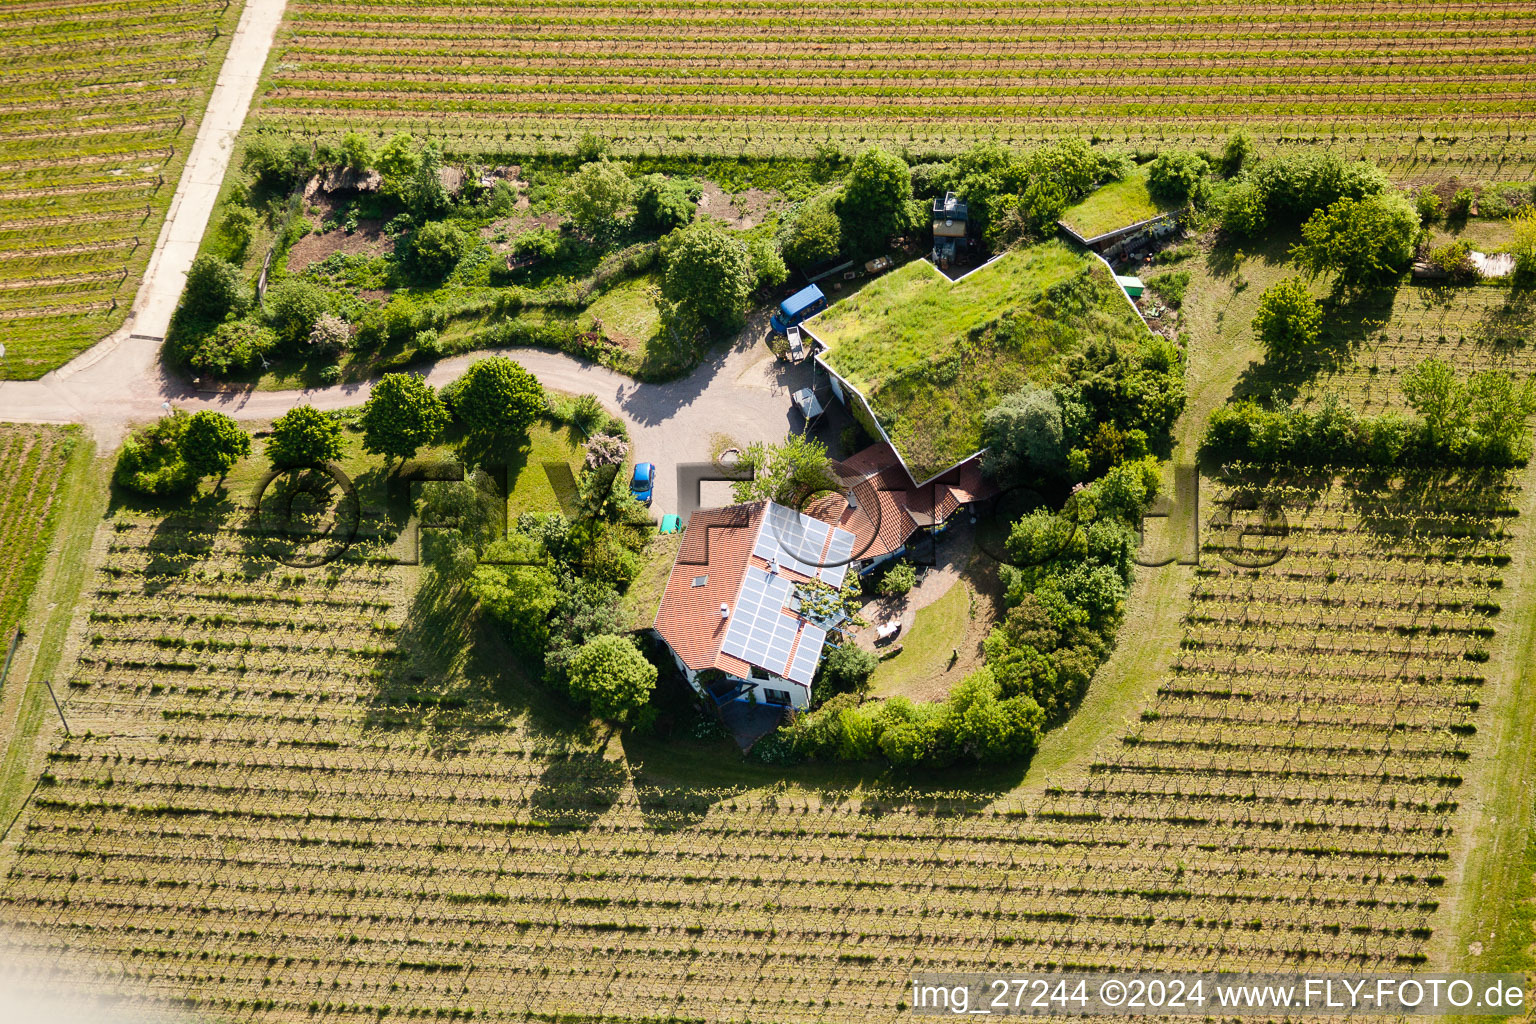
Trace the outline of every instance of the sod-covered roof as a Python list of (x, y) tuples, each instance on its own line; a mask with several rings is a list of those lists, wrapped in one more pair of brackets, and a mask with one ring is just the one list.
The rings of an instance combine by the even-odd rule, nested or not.
[(1065, 358), (1095, 338), (1139, 339), (1146, 330), (1103, 264), (1056, 241), (1011, 251), (960, 280), (951, 281), (925, 260), (914, 261), (878, 280), (809, 321), (807, 326), (826, 347), (821, 360), (867, 399), (873, 415), (919, 484), (982, 449), (984, 414), (1004, 396), (1029, 381), (1048, 382)]
[(1148, 166), (1138, 168), (1124, 179), (1101, 186), (1076, 205), (1066, 210), (1059, 221), (1084, 240), (1091, 240), (1178, 209), (1180, 204), (1165, 203), (1154, 198), (1147, 188)]

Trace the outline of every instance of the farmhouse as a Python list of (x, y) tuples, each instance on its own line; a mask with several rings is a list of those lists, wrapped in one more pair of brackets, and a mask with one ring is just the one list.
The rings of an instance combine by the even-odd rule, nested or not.
[(803, 709), (810, 706), (811, 685), (829, 630), (841, 622), (841, 613), (817, 608), (814, 594), (842, 587), (857, 540), (854, 533), (767, 500), (724, 508), (695, 511), (690, 518), (655, 619), (654, 630), (665, 641), (690, 686), (719, 707), (736, 700)]

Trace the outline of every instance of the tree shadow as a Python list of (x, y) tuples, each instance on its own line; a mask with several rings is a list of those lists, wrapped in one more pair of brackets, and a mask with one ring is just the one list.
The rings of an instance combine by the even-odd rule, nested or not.
[(157, 593), (194, 568), (196, 564), (214, 552), (220, 533), (225, 529), (235, 507), (228, 494), (222, 488), (193, 495), (180, 509), (163, 516), (156, 524), (144, 549), (149, 557), (143, 572), (145, 594)]
[(1536, 293), (1528, 289), (1510, 290), (1501, 305), (1485, 312), (1473, 328), (1473, 337), (1476, 342), (1500, 354), (1508, 354), (1525, 347), (1536, 332)]
[(1240, 374), (1232, 393), (1233, 400), (1247, 398), (1266, 403), (1293, 401), (1318, 376), (1345, 368), (1361, 345), (1390, 319), (1397, 290), (1396, 285), (1333, 296), (1323, 301), (1323, 323), (1315, 350), (1293, 360), (1253, 362)]
[(370, 729), (422, 732), (442, 750), (458, 748), (479, 736), (520, 731), (537, 738), (588, 743), (594, 738), (590, 722), (578, 717), (526, 673), (527, 659), (510, 650), (493, 624), (483, 621), (472, 595), (428, 569), (415, 593), (393, 646), (400, 655), (390, 660), (379, 674), (364, 723)]
[(1473, 470), (1428, 468), (1411, 470), (1403, 474), (1359, 473), (1344, 478), (1347, 506), (1359, 516), (1359, 530), (1383, 544), (1398, 549), (1420, 537), (1419, 547), (1432, 547), (1447, 558), (1471, 553), (1482, 544), (1498, 538), (1511, 514), (1505, 497), (1513, 482), (1512, 472), (1491, 469)]
[(590, 829), (616, 803), (630, 775), (623, 763), (605, 756), (606, 743), (600, 743), (595, 748), (569, 747), (560, 756), (549, 760), (530, 799), (532, 814), (546, 832), (561, 833)]

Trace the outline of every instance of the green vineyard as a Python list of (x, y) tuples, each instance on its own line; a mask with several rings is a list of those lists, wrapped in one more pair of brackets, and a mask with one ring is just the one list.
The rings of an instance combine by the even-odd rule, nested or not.
[(8, 41), (1, 63), (6, 90), (0, 108), (0, 337), (9, 349), (0, 366), (0, 378), (35, 378), (109, 333), (124, 321), (153, 248), (240, 10), (239, 2), (158, 2), (10, 3), (0, 9), (0, 31)]
[(635, 151), (803, 153), (829, 138), (885, 139), (930, 151), (959, 136), (994, 136), (1019, 142), (1055, 133), (1099, 133), (1113, 138), (1202, 136), (1239, 122), (1271, 134), (1378, 136), (1387, 152), (1427, 135), (1523, 137), (1535, 52), (1529, 40), (1536, 14), (1520, 3), (1339, 2), (1302, 4), (989, 2), (985, 3), (751, 2), (480, 4), (461, 8), (321, 0), (289, 5), (279, 62), (258, 105), (265, 124), (326, 132), (360, 120), (380, 127), (432, 131), (518, 148), (560, 147), (587, 130), (624, 141)]

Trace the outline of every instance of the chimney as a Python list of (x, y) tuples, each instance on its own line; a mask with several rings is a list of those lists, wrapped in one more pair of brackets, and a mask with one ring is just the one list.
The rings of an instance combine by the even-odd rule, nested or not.
[(728, 603), (722, 602), (720, 605), (720, 616), (723, 620), (729, 618), (730, 612)]

